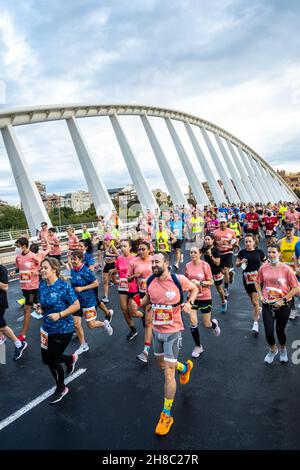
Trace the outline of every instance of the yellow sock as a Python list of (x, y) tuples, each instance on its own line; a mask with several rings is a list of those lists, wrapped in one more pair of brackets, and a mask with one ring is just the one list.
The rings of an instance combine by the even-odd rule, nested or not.
[(177, 362), (176, 370), (180, 373), (184, 373), (186, 370), (186, 365), (179, 362)]
[(173, 403), (174, 400), (173, 399), (169, 399), (165, 397), (164, 399), (164, 403), (163, 412), (169, 415), (170, 417), (170, 413)]

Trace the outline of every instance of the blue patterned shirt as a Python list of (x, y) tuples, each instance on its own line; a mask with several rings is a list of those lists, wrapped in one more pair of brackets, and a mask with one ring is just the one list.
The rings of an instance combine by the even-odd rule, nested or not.
[(39, 301), (40, 301), (44, 316), (43, 321), (43, 328), (48, 334), (67, 333), (74, 332), (74, 323), (72, 315), (68, 316), (56, 321), (53, 321), (47, 316), (52, 313), (58, 313), (65, 310), (77, 300), (77, 297), (72, 287), (66, 282), (61, 279), (57, 279), (57, 281), (50, 285), (47, 284), (45, 280), (41, 281), (39, 289)]
[(92, 254), (87, 252), (84, 255), (83, 261), (85, 266), (89, 267), (90, 266), (95, 264), (95, 262)]
[[(83, 265), (79, 271), (71, 270), (71, 284), (73, 288), (80, 286), (86, 286), (93, 283), (97, 279), (93, 273), (87, 266)], [(92, 307), (97, 305), (97, 302), (95, 294), (94, 289), (90, 289), (80, 292), (76, 292), (76, 296), (77, 295), (80, 302), (81, 307), (86, 308)]]

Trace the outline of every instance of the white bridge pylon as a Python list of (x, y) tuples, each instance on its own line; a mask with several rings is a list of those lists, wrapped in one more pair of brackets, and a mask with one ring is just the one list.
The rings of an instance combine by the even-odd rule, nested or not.
[[(158, 134), (154, 132), (149, 118), (154, 117), (164, 119), (185, 174), (198, 204), (205, 205), (209, 202), (201, 182), (200, 170), (194, 167), (186, 149), (174, 126), (174, 121), (182, 122), (216, 204), (246, 202), (275, 202), (281, 199), (293, 201), (298, 199), (282, 178), (252, 149), (239, 139), (220, 127), (196, 116), (181, 112), (163, 108), (138, 105), (97, 104), (61, 105), (40, 106), (2, 110), (0, 114), (0, 127), (4, 143), (31, 233), (34, 234), (43, 220), (50, 222), (40, 196), (29, 174), (28, 168), (13, 128), (17, 126), (60, 120), (66, 121), (73, 143), (98, 215), (110, 216), (113, 206), (107, 190), (99, 172), (96, 168), (91, 154), (78, 124), (79, 119), (91, 117), (109, 117), (129, 173), (144, 212), (149, 208), (157, 213), (159, 209), (141, 168), (139, 156), (135, 156), (124, 129), (118, 120), (118, 116), (136, 116), (141, 118), (143, 125), (164, 180), (174, 205), (187, 205), (187, 200), (172, 170), (172, 165), (161, 146)], [(214, 168), (205, 155), (210, 155)], [(203, 141), (196, 136), (202, 134)]]

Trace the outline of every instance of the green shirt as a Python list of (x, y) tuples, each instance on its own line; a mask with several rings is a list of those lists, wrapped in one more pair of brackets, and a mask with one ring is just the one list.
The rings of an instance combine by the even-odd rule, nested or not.
[(82, 238), (83, 240), (90, 239), (92, 237), (91, 233), (87, 231), (88, 232), (83, 232), (82, 234)]

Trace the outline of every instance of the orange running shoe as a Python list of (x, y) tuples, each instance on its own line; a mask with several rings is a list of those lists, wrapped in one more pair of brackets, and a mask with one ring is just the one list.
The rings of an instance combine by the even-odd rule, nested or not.
[(191, 370), (193, 369), (193, 362), (191, 360), (187, 360), (186, 364), (187, 368), (186, 372), (182, 374), (180, 374), (180, 383), (183, 384), (187, 384), (189, 382)]
[(170, 416), (167, 414), (163, 412), (162, 411), (157, 425), (155, 431), (156, 434), (161, 435), (166, 435), (169, 431), (174, 421), (174, 419)]

